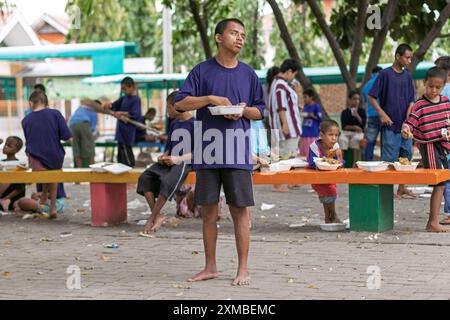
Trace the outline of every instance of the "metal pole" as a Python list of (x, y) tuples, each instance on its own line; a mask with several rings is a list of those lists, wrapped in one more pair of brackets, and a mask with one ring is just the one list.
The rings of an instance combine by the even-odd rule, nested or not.
[(170, 8), (164, 7), (163, 12), (163, 73), (173, 73), (173, 62), (172, 41), (172, 32), (171, 17), (171, 13)]

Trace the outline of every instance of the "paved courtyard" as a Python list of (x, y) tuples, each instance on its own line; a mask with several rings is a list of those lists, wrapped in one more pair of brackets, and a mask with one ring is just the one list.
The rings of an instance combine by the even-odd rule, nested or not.
[[(429, 198), (395, 200), (395, 230), (381, 234), (354, 232), (327, 233), (320, 230), (319, 225), (322, 221), (322, 208), (307, 184), (291, 193), (273, 193), (270, 186), (255, 186), (256, 205), (252, 210), (252, 225), (250, 255), (251, 287), (234, 287), (230, 285), (234, 275), (237, 262), (232, 223), (227, 211), (219, 222), (218, 255), (219, 279), (189, 284), (186, 279), (202, 269), (204, 258), (200, 219), (174, 220), (175, 204), (171, 203), (166, 208), (167, 222), (154, 238), (145, 238), (137, 236), (143, 227), (136, 224), (147, 217), (144, 199), (136, 195), (133, 188), (129, 188), (128, 199), (134, 209), (129, 210), (128, 223), (109, 228), (94, 228), (90, 226), (89, 193), (89, 185), (66, 184), (68, 208), (56, 221), (38, 220), (23, 220), (9, 214), (0, 218), (0, 299), (249, 299), (450, 299), (450, 234), (431, 234), (424, 231), (427, 218)], [(348, 217), (347, 186), (339, 186), (338, 212), (344, 220)], [(69, 290), (66, 283), (80, 270), (80, 289)], [(262, 203), (276, 205), (273, 209), (261, 211)], [(112, 243), (118, 244), (120, 248), (107, 248)], [(292, 224), (306, 225), (293, 228)]]

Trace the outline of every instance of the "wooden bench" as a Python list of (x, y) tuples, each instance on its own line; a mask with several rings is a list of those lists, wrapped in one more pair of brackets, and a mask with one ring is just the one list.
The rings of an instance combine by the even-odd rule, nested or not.
[[(253, 173), (253, 184), (328, 184), (332, 183), (349, 185), (349, 205), (350, 227), (353, 231), (383, 232), (393, 229), (394, 219), (393, 184), (418, 184), (433, 185), (450, 179), (450, 170), (417, 169), (413, 172), (401, 172), (392, 170), (381, 172), (367, 172), (357, 169), (341, 169), (337, 171), (319, 171), (307, 169), (299, 169), (283, 172)], [(127, 218), (127, 184), (137, 182), (142, 170), (135, 170), (131, 172), (119, 175), (93, 172), (89, 169), (64, 169), (55, 171), (26, 171), (0, 172), (0, 183), (29, 183), (90, 182), (92, 222), (92, 226), (105, 226), (125, 222)], [(190, 173), (185, 183), (190, 184), (195, 184), (195, 173)], [(295, 195), (292, 195), (292, 201), (295, 201)]]

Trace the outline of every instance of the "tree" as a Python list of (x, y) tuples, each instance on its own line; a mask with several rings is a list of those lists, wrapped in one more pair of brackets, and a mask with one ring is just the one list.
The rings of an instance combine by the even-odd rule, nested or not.
[(267, 0), (267, 1), (271, 7), (280, 32), (281, 37), (284, 43), (291, 58), (296, 59), (300, 66), (300, 69), (297, 74), (297, 78), (301, 85), (305, 89), (310, 88), (314, 91), (315, 99), (320, 106), (325, 119), (328, 118), (328, 114), (324, 108), (319, 95), (308, 78), (306, 76), (303, 70), (303, 64), (298, 51), (292, 39), (291, 34), (286, 24), (282, 13), (276, 1), (274, 0)]

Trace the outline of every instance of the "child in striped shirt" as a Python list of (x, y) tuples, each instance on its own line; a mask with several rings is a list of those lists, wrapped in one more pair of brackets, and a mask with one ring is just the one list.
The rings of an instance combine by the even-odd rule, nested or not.
[[(447, 75), (445, 71), (437, 67), (433, 67), (427, 71), (425, 79), (425, 93), (422, 98), (416, 101), (411, 111), (402, 127), (402, 134), (404, 138), (412, 137), (417, 144), (423, 161), (424, 168), (437, 169), (448, 169), (448, 162), (447, 158), (450, 148), (450, 103), (448, 98), (440, 95), (445, 85), (447, 79)], [(434, 186), (431, 198), (429, 218), (426, 230), (430, 232), (446, 232), (450, 231), (439, 224), (439, 212), (444, 190), (445, 182), (442, 182)]]

